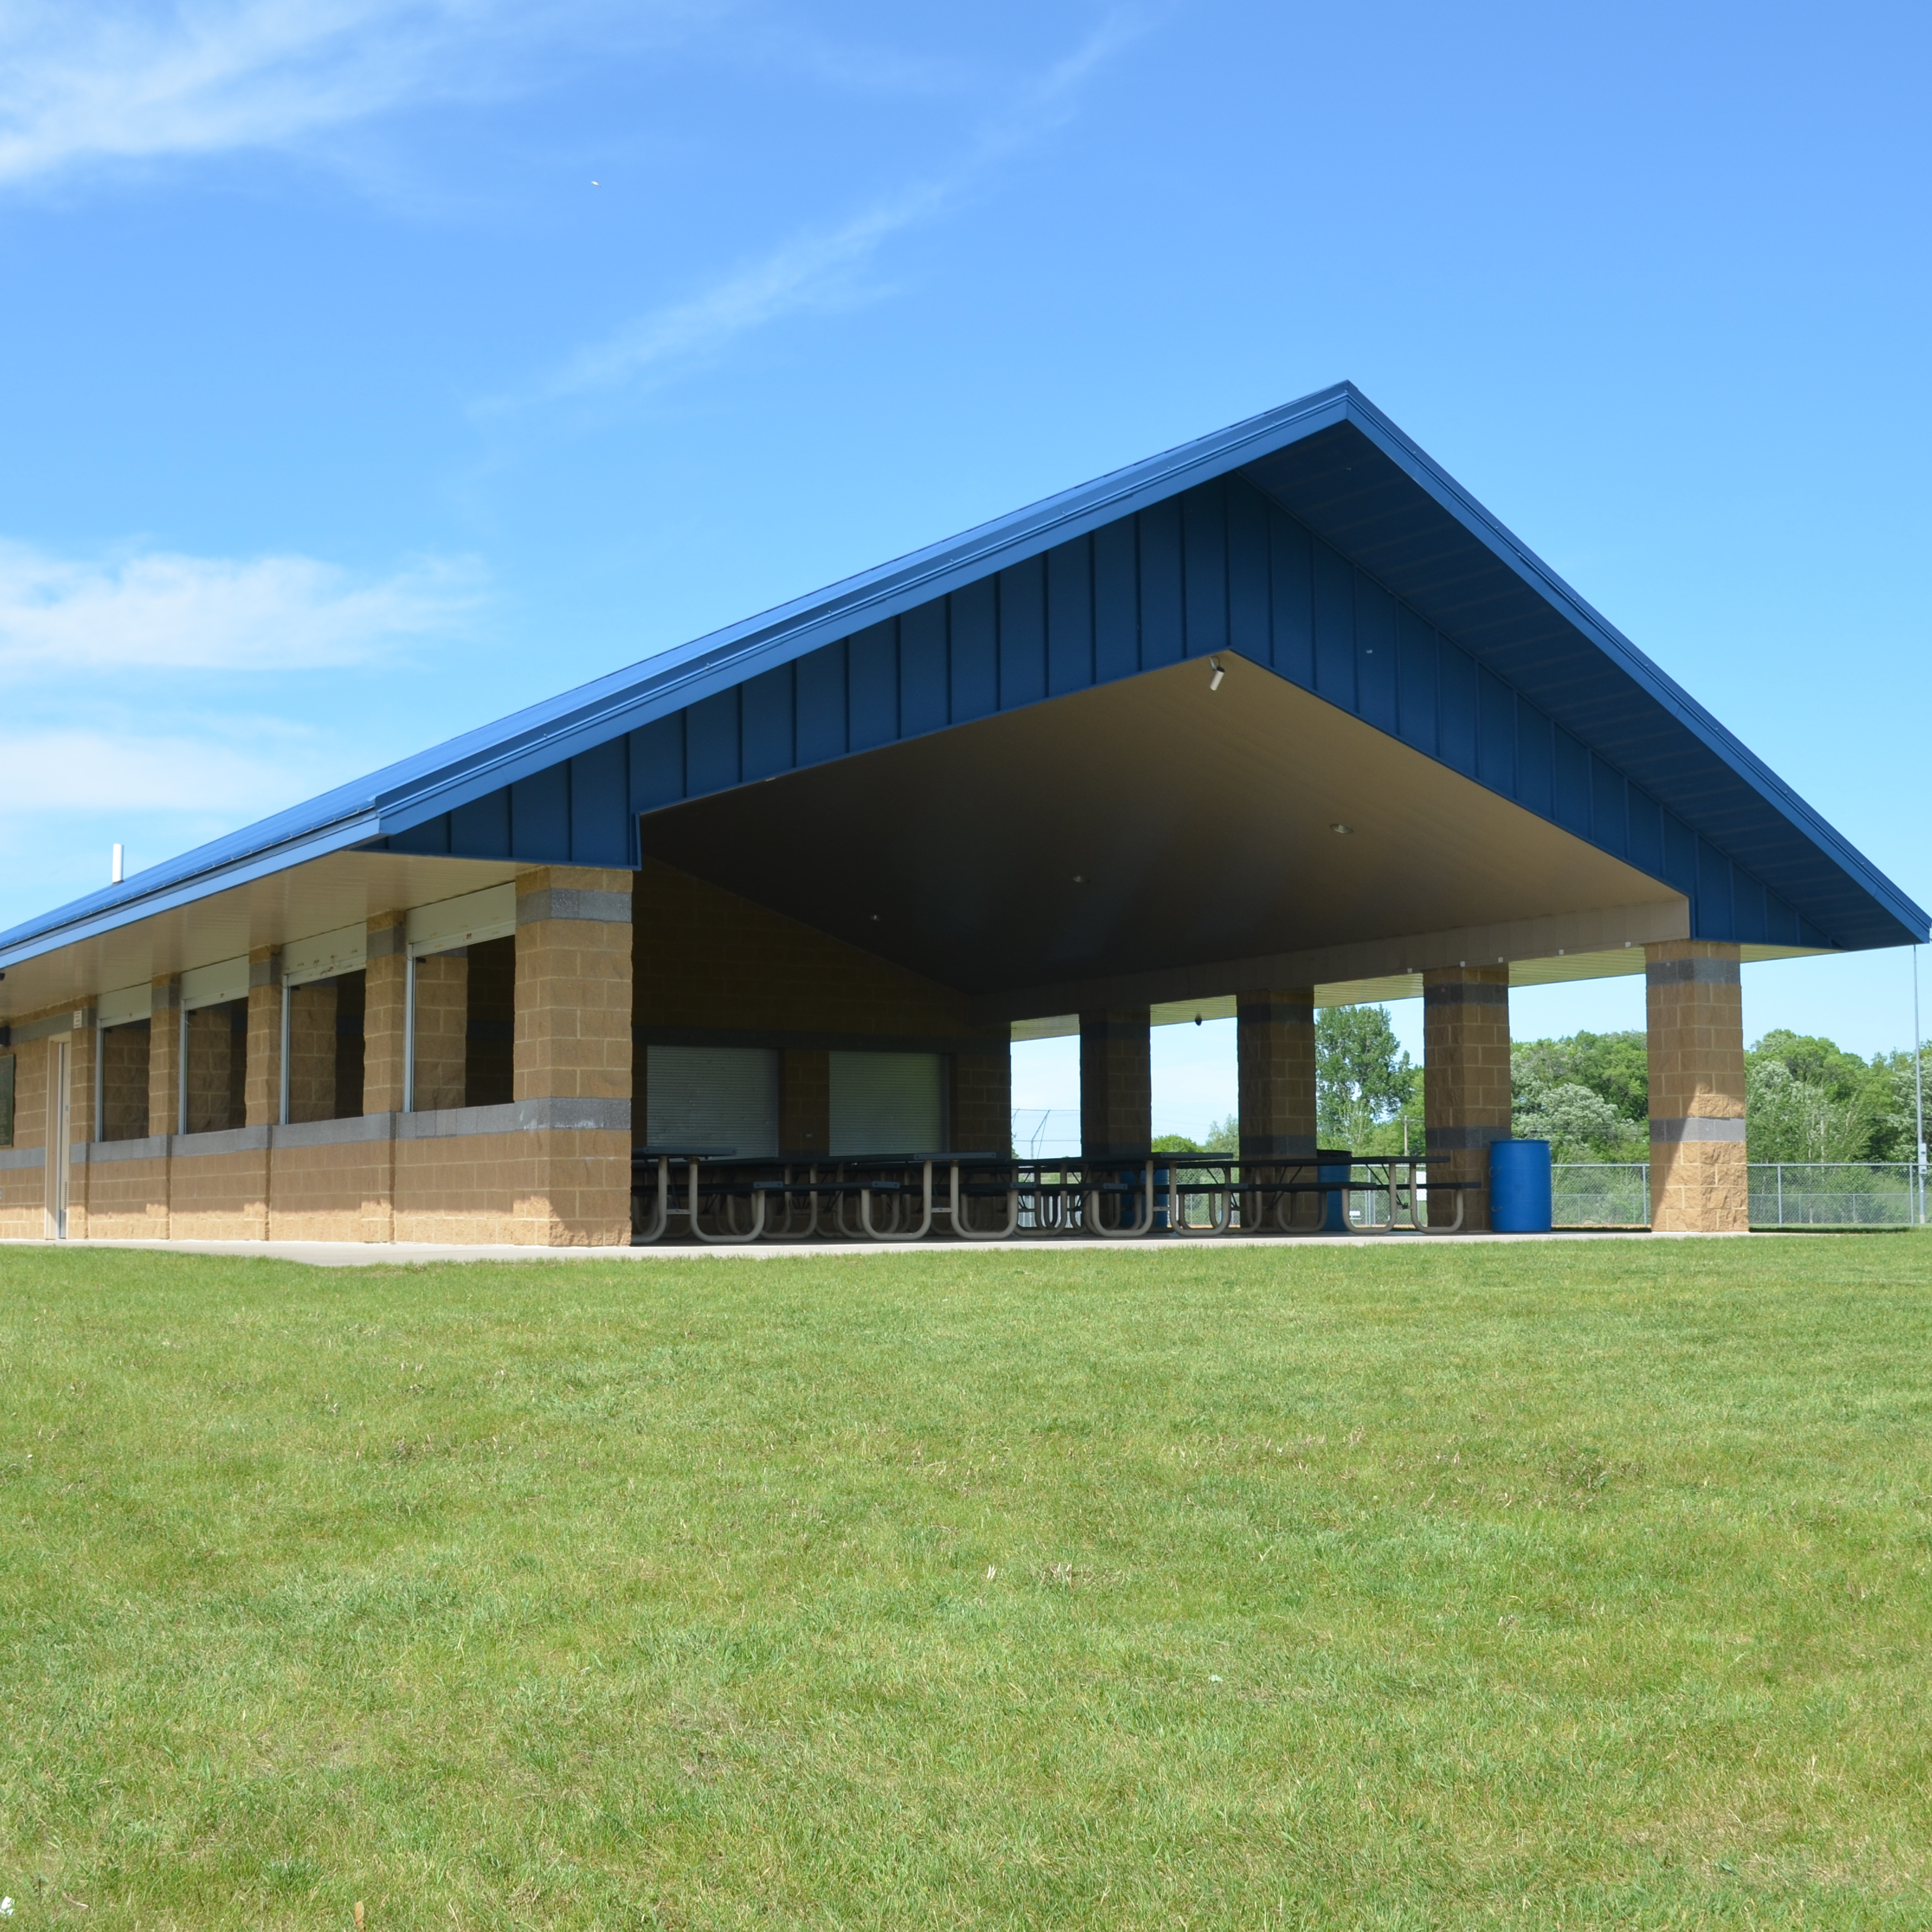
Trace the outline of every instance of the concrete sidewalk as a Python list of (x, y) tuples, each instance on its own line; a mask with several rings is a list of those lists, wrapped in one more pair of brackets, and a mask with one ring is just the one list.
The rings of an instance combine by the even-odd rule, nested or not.
[(1530, 1234), (1466, 1232), (1419, 1234), (1414, 1232), (1211, 1237), (1155, 1236), (1118, 1240), (1071, 1237), (968, 1243), (944, 1239), (902, 1243), (820, 1242), (710, 1246), (685, 1242), (620, 1248), (272, 1241), (73, 1240), (64, 1242), (0, 1240), (0, 1250), (55, 1247), (106, 1252), (131, 1250), (284, 1260), (322, 1267), (394, 1266), (454, 1262), (650, 1261), (696, 1258), (772, 1260), (805, 1256), (861, 1258), (909, 1253), (1079, 1253), (1091, 1252), (1183, 1252), (1207, 1248), (1391, 1247), (1546, 1241), (1676, 1240), (1736, 1238), (1653, 1233), (1647, 1230), (1574, 1229)]

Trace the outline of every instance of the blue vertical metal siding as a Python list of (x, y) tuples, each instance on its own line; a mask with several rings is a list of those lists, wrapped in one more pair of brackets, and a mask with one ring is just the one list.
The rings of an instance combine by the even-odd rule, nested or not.
[(1696, 936), (1759, 943), (1828, 944), (1774, 893), (1636, 786), (1600, 748), (1586, 746), (1488, 665), (1479, 664), (1388, 590), (1237, 475), (1199, 486), (693, 704), (681, 712), (393, 840), (394, 848), (567, 862), (622, 864), (614, 827), (652, 809), (1216, 652), (1237, 651), (1688, 895)]

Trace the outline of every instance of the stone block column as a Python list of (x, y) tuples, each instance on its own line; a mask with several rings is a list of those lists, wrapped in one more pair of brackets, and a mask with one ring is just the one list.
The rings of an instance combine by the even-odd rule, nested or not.
[(1142, 1007), (1080, 1015), (1082, 1157), (1090, 1160), (1146, 1154), (1151, 1137), (1150, 1010)]
[[(1507, 967), (1432, 968), (1424, 971), (1424, 1110), (1430, 1179), (1480, 1184), (1463, 1195), (1465, 1228), (1486, 1230), (1490, 1224), (1487, 1192), (1488, 1150), (1492, 1142), (1510, 1138), (1512, 1130), (1512, 1096)], [(1429, 1212), (1432, 1226), (1450, 1222), (1456, 1215), (1454, 1198), (1432, 1194)]]
[(180, 1130), (182, 1036), (179, 982), (176, 976), (166, 976), (152, 981), (147, 1133), (151, 1136), (172, 1136)]
[(244, 1088), (244, 1124), (250, 1128), (276, 1124), (280, 1118), (283, 995), (279, 948), (251, 950), (250, 959), (245, 1073)]
[(1237, 995), (1239, 1154), (1247, 1160), (1312, 1158), (1317, 1148), (1314, 989), (1301, 988), (1244, 992)]
[(70, 1159), (68, 1234), (70, 1238), (86, 1238), (88, 1231), (91, 1144), (100, 1138), (100, 1128), (95, 1118), (96, 1060), (101, 1039), (92, 1010), (76, 1015), (70, 1052)]
[(1686, 940), (1651, 944), (1646, 946), (1652, 1224), (1659, 1232), (1741, 1233), (1748, 1228), (1748, 1181), (1740, 949), (1735, 944)]
[(548, 1245), (623, 1245), (630, 1239), (630, 1166), (632, 1085), (632, 875), (626, 871), (548, 867), (521, 874), (517, 880), (514, 1095), (521, 1132), (536, 1136), (537, 1184), (528, 1208), (518, 1210), (534, 1240)]
[(406, 1033), (406, 967), (403, 914), (386, 912), (368, 920), (366, 943), (363, 1113), (371, 1115), (398, 1112), (403, 1107)]
[(1010, 1044), (989, 1042), (985, 1051), (956, 1052), (952, 1056), (950, 1084), (950, 1146), (956, 1151), (1006, 1154), (1012, 1141), (1011, 1057)]

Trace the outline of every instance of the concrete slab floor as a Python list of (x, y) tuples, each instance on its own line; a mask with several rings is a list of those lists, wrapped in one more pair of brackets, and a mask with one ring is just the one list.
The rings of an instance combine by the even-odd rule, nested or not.
[(1114, 1239), (1072, 1238), (965, 1243), (944, 1239), (896, 1243), (805, 1242), (712, 1246), (682, 1242), (618, 1248), (293, 1241), (41, 1240), (0, 1240), (0, 1250), (58, 1247), (77, 1250), (132, 1250), (284, 1260), (322, 1267), (416, 1265), (434, 1262), (651, 1261), (688, 1258), (773, 1260), (806, 1256), (860, 1258), (898, 1254), (1130, 1252), (1174, 1253), (1204, 1247), (1288, 1249), (1310, 1246), (1388, 1248), (1490, 1242), (1730, 1239), (1741, 1236), (1658, 1233), (1642, 1229), (1565, 1229), (1542, 1234), (1480, 1232), (1270, 1235)]

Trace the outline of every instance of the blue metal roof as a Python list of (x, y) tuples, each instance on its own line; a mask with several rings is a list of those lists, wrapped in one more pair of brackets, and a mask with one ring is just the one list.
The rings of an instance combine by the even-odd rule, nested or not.
[(619, 867), (638, 862), (637, 813), (1216, 650), (1240, 651), (1686, 892), (1697, 937), (1852, 949), (1923, 941), (1928, 915), (1346, 382), (1199, 440), (512, 715), (0, 934), (0, 968), (345, 847)]

